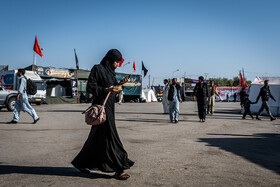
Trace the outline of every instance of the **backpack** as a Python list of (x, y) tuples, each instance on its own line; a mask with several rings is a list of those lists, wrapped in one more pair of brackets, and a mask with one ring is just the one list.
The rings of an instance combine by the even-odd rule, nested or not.
[(27, 79), (26, 93), (29, 95), (35, 95), (37, 92), (37, 87), (35, 82), (30, 79), (25, 78)]

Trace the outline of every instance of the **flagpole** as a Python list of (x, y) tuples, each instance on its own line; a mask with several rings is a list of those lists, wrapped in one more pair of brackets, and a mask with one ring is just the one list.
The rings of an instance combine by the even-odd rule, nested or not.
[(33, 60), (32, 71), (35, 71), (36, 69), (36, 54), (34, 50), (33, 53)]
[(78, 73), (78, 69), (76, 69), (77, 82), (77, 86), (78, 98), (78, 104), (80, 104), (80, 99), (79, 88), (79, 84)]
[(33, 65), (36, 65), (36, 54), (34, 50), (33, 53)]
[(77, 85), (77, 90), (78, 94), (77, 92), (78, 96), (78, 104), (80, 104), (80, 100), (79, 87), (79, 83), (78, 72), (79, 68), (78, 59), (75, 48), (74, 49), (75, 58), (76, 64), (76, 71)]

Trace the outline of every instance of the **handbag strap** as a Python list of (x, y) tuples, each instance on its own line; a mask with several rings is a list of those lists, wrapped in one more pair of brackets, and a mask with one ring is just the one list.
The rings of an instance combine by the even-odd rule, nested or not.
[(106, 106), (105, 105), (108, 99), (111, 92), (109, 90), (109, 92), (106, 97), (102, 106)]
[[(109, 92), (106, 97), (102, 106), (104, 107), (108, 99), (111, 92)], [(92, 105), (89, 107), (84, 111), (81, 113), (83, 114), (89, 111), (89, 109), (90, 111), (93, 106), (94, 105)]]

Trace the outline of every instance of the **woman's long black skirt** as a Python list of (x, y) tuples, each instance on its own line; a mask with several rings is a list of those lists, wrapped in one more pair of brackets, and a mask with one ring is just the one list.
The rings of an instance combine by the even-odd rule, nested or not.
[(72, 162), (73, 166), (80, 168), (86, 168), (90, 169), (97, 168), (101, 171), (106, 172), (120, 172), (124, 170), (128, 169), (133, 166), (134, 162), (128, 159), (128, 155), (123, 146), (118, 134), (115, 123), (114, 102), (115, 101), (114, 94), (111, 94), (106, 104), (106, 122), (100, 125), (96, 126), (92, 126), (91, 130), (87, 139), (82, 149)]

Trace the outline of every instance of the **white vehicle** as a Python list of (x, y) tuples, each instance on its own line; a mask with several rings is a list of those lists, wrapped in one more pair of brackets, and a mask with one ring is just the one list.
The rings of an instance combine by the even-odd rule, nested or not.
[[(37, 93), (34, 95), (28, 95), (29, 101), (31, 103), (35, 103), (38, 105), (46, 101), (46, 85), (39, 75), (36, 72), (32, 71), (26, 71), (24, 76), (28, 79), (30, 79), (36, 83), (37, 89)], [(0, 72), (0, 80), (2, 83), (4, 88), (8, 90), (16, 90), (18, 84), (17, 70), (12, 70), (8, 71), (4, 71)]]

